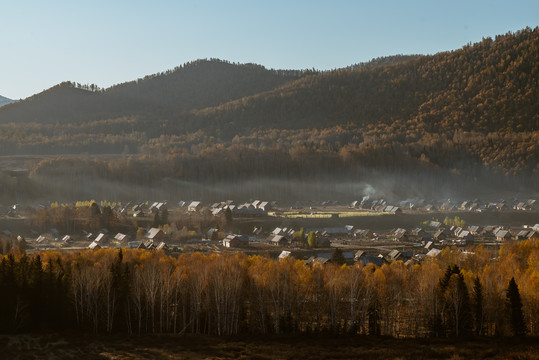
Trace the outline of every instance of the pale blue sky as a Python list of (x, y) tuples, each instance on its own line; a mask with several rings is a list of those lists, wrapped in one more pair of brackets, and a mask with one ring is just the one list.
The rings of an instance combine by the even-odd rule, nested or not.
[(291, 69), (331, 69), (369, 60), (376, 57), (398, 54), (427, 54), (456, 49), (470, 42), (476, 42), (486, 37), (539, 25), (539, 0), (441, 1), (432, 0), (424, 1), (267, 0), (202, 0), (198, 1), (50, 0), (0, 0), (0, 28), (2, 50), (0, 54), (0, 95), (15, 99), (24, 98), (67, 80), (83, 83), (93, 83), (105, 87), (169, 69), (195, 59), (213, 57), (241, 63), (254, 62), (270, 68)]

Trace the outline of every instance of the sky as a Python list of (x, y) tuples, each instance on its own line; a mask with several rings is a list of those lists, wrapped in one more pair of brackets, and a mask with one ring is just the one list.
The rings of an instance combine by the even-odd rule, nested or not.
[(83, 84), (95, 84), (103, 88), (167, 70), (196, 59), (215, 58), (241, 63), (256, 63), (273, 69), (310, 69), (327, 70), (367, 61), (377, 57), (399, 54), (428, 54), (457, 49), (471, 42), (477, 42), (484, 38), (539, 25), (539, 0), (486, 1), (386, 0), (270, 0), (174, 0), (131, 1), (117, 0), (16, 0), (0, 0), (0, 95), (13, 99), (22, 99), (47, 89), (63, 81), (71, 81)]

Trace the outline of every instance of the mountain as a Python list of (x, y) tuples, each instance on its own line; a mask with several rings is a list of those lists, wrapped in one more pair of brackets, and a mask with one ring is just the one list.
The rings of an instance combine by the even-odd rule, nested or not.
[(219, 106), (192, 112), (192, 126), (199, 127), (212, 126), (229, 130), (233, 124), (235, 132), (253, 128), (320, 128), (342, 124), (353, 124), (361, 126), (376, 124), (390, 124), (396, 121), (403, 121), (407, 127), (432, 132), (452, 131), (457, 128), (466, 131), (494, 132), (499, 131), (539, 131), (539, 28), (496, 37), (495, 41), (488, 38), (479, 43), (454, 51), (413, 58), (403, 62), (385, 66), (360, 67), (356, 70), (343, 69), (304, 77), (265, 94), (260, 94)]
[[(175, 69), (104, 89), (67, 82), (22, 101), (0, 108), (0, 153), (5, 154), (141, 154), (140, 162), (100, 164), (90, 163), (82, 170), (108, 177), (118, 176), (112, 169), (135, 179), (142, 168), (148, 168), (144, 179), (166, 177), (192, 179), (239, 176), (238, 174), (318, 177), (322, 174), (371, 169), (419, 173), (423, 171), (460, 175), (486, 170), (509, 176), (519, 176), (534, 180), (539, 173), (539, 29), (527, 29), (486, 39), (459, 49), (429, 56), (399, 55), (330, 71), (271, 70), (255, 64), (235, 64), (216, 59), (194, 61)], [(54, 171), (45, 162), (39, 171)], [(65, 168), (73, 168), (80, 163), (69, 163)], [(155, 168), (165, 158), (167, 163)]]
[(0, 96), (0, 107), (2, 107), (3, 106), (14, 102), (15, 101), (2, 96)]
[(224, 61), (212, 59), (213, 60), (198, 60), (165, 72), (149, 76), (133, 81), (117, 85), (107, 89), (100, 89), (94, 85), (86, 86), (70, 82), (64, 82), (43, 92), (5, 108), (0, 111), (0, 123), (17, 122), (58, 123), (78, 123), (87, 121), (102, 120), (125, 116), (144, 116), (170, 117), (195, 109), (216, 106), (229, 101), (274, 89), (289, 81), (301, 78), (311, 72), (305, 71), (281, 71), (269, 70), (261, 66), (252, 64), (234, 64)]

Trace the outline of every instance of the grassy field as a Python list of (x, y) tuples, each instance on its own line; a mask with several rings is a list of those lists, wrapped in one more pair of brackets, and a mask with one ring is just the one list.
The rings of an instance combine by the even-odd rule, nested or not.
[(287, 218), (314, 218), (312, 219), (321, 218), (331, 218), (335, 216), (340, 218), (351, 217), (361, 217), (376, 216), (392, 214), (388, 213), (365, 211), (345, 211), (337, 210), (333, 211), (329, 210), (314, 210), (310, 212), (306, 211), (302, 212), (295, 211), (291, 211), (273, 212), (268, 214), (271, 216), (275, 216)]
[(117, 360), (136, 359), (302, 359), (469, 359), (539, 359), (539, 338), (529, 338), (521, 340), (507, 339), (489, 339), (461, 340), (445, 339), (425, 340), (359, 337), (335, 336), (274, 336), (250, 338), (231, 338), (199, 336), (96, 336), (47, 334), (45, 335), (28, 335), (0, 336), (1, 359), (113, 359)]

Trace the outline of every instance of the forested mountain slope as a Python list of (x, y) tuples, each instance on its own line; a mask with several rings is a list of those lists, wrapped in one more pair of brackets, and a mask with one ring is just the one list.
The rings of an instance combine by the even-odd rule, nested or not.
[(340, 70), (308, 76), (267, 93), (235, 101), (216, 107), (194, 112), (192, 128), (201, 127), (201, 121), (213, 127), (233, 128), (236, 132), (248, 128), (318, 128), (343, 124), (363, 125), (381, 123), (389, 124), (398, 120), (408, 122), (407, 126), (431, 132), (447, 131), (456, 129), (486, 132), (499, 131), (531, 131), (539, 129), (539, 30), (528, 29), (521, 32), (485, 39), (481, 42), (455, 51), (420, 57), (392, 65), (361, 68), (357, 70)]
[(94, 85), (82, 85), (70, 82), (64, 82), (43, 92), (0, 110), (0, 123), (20, 122), (31, 123), (79, 123), (87, 121), (104, 120), (125, 116), (148, 116), (157, 121), (194, 109), (215, 106), (228, 101), (270, 90), (287, 82), (307, 75), (308, 71), (278, 71), (270, 70), (258, 65), (248, 64), (240, 65), (218, 60), (198, 60), (159, 74), (155, 74), (144, 78), (114, 86), (108, 89), (101, 89)]

